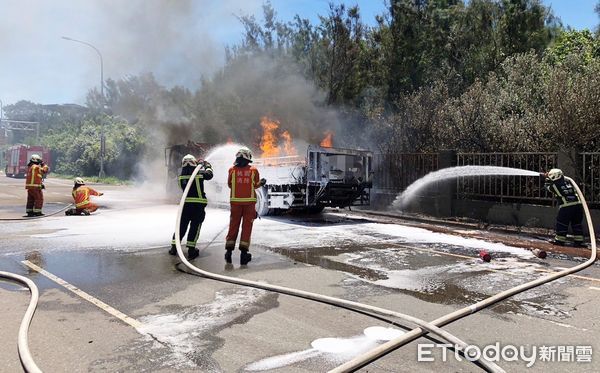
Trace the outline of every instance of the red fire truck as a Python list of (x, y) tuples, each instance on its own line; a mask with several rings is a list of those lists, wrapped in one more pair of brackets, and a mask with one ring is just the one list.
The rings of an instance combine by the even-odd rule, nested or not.
[(40, 146), (32, 146), (21, 144), (15, 145), (9, 148), (5, 151), (5, 159), (6, 163), (5, 172), (6, 176), (10, 177), (21, 178), (27, 174), (27, 165), (32, 155), (37, 154), (41, 156), (45, 164), (47, 164), (51, 169), (51, 163), (50, 152), (47, 148)]

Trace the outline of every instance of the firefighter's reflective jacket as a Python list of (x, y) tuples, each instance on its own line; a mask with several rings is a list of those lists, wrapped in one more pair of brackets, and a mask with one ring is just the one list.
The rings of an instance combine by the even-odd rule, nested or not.
[(25, 189), (42, 189), (43, 177), (47, 174), (48, 170), (48, 166), (46, 165), (32, 164), (28, 169), (26, 180)]
[(78, 209), (83, 209), (90, 204), (89, 196), (97, 196), (100, 194), (93, 189), (84, 185), (80, 186), (72, 191), (72, 195), (74, 199), (75, 203), (75, 207)]
[(260, 179), (258, 170), (250, 165), (242, 167), (234, 166), (229, 169), (228, 180), (228, 185), (231, 189), (230, 196), (230, 202), (233, 204), (252, 204), (256, 202), (256, 194), (255, 189), (259, 187)]
[[(213, 178), (213, 173), (212, 166), (206, 161), (204, 167), (197, 174), (194, 181), (194, 185), (191, 186), (185, 199), (185, 203), (196, 203), (207, 204), (206, 195), (204, 189), (204, 181), (209, 180)], [(184, 166), (178, 179), (181, 189), (184, 191), (195, 168), (192, 166)]]
[(546, 189), (552, 193), (556, 197), (559, 207), (563, 207), (581, 204), (579, 196), (571, 183), (563, 177), (558, 180), (554, 181), (547, 179), (545, 181), (545, 185)]

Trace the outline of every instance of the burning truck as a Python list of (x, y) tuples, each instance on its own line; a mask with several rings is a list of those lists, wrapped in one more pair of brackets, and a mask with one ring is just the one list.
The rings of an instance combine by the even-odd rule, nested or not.
[(267, 179), (267, 184), (259, 192), (259, 199), (257, 203), (257, 212), (261, 215), (277, 214), (289, 210), (298, 210), (311, 213), (321, 212), (326, 207), (334, 207), (365, 206), (370, 204), (370, 190), (372, 186), (372, 152), (364, 150), (347, 149), (309, 145), (305, 157), (291, 156), (256, 159), (253, 164), (259, 169), (261, 176)]
[[(372, 187), (372, 152), (366, 150), (333, 148), (333, 134), (326, 131), (324, 140), (318, 145), (308, 145), (305, 155), (299, 155), (288, 131), (279, 131), (280, 122), (264, 117), (260, 120), (263, 131), (260, 143), (261, 155), (254, 159), (253, 165), (258, 168), (261, 176), (267, 180), (267, 184), (257, 191), (257, 212), (261, 215), (274, 215), (289, 211), (298, 211), (312, 213), (320, 212), (326, 207), (335, 207), (366, 206), (370, 204), (370, 191)], [(227, 185), (227, 171), (232, 164), (235, 153), (240, 146), (232, 143), (218, 147), (208, 144), (189, 142), (187, 144), (171, 146), (165, 150), (165, 159), (168, 172), (168, 192), (178, 191), (176, 177), (180, 169), (181, 158), (188, 153), (211, 162), (215, 174), (213, 179), (204, 185), (210, 205), (229, 205), (229, 189)]]

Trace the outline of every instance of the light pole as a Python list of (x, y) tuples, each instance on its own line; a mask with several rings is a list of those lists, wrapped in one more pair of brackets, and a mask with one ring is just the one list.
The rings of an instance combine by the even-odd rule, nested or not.
[[(103, 59), (102, 55), (98, 49), (93, 45), (87, 42), (79, 40), (64, 36), (62, 36), (62, 39), (69, 41), (80, 43), (92, 48), (98, 55), (100, 59), (100, 83), (101, 103), (102, 111), (104, 111), (104, 106), (105, 102), (104, 91), (103, 66)], [(100, 125), (101, 129), (100, 140), (100, 163), (99, 178), (103, 178), (105, 176), (104, 167), (105, 144), (104, 125), (104, 121), (102, 117), (102, 121)]]

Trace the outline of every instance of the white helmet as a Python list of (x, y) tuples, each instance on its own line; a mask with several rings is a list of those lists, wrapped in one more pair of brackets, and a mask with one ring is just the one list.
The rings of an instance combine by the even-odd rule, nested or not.
[(236, 158), (243, 158), (251, 162), (252, 160), (252, 154), (249, 148), (243, 147), (244, 148), (240, 148), (236, 154)]
[(29, 159), (33, 162), (41, 162), (42, 160), (41, 156), (37, 154), (32, 154), (31, 159)]
[(550, 180), (555, 181), (561, 179), (563, 176), (563, 171), (560, 169), (554, 168), (549, 171), (547, 175)]
[(182, 167), (189, 166), (197, 166), (197, 158), (190, 154), (186, 154), (182, 159)]
[(76, 177), (74, 180), (74, 184), (77, 185), (84, 185), (85, 183), (84, 179), (80, 177)]

